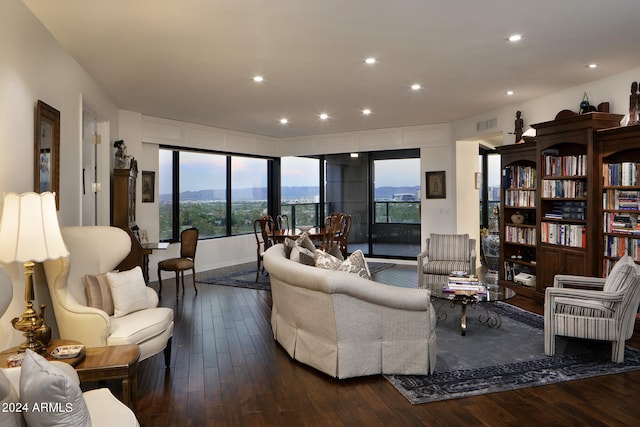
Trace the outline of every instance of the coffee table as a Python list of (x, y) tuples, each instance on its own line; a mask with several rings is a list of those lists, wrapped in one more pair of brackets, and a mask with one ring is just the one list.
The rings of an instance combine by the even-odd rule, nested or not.
[(504, 301), (514, 297), (516, 293), (513, 289), (498, 285), (484, 285), (488, 288), (486, 293), (469, 294), (448, 292), (443, 289), (447, 283), (431, 284), (431, 295), (433, 299), (441, 302), (436, 309), (436, 315), (438, 320), (443, 320), (447, 318), (447, 313), (440, 310), (448, 301), (451, 308), (459, 304), (461, 308), (461, 335), (465, 336), (467, 328), (466, 316), (467, 310), (467, 306), (474, 308), (479, 305), (485, 310), (479, 314), (478, 319), (481, 323), (485, 323), (492, 328), (500, 328), (501, 324), (501, 316), (493, 308), (493, 304), (497, 301)]

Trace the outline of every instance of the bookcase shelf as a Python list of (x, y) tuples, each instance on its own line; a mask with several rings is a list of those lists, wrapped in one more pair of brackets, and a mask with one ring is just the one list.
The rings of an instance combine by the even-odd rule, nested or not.
[(601, 166), (600, 187), (598, 191), (602, 199), (600, 213), (602, 236), (600, 243), (599, 254), (601, 259), (599, 271), (599, 275), (606, 276), (615, 262), (622, 256), (627, 254), (632, 256), (636, 262), (640, 263), (640, 225), (638, 221), (640, 217), (640, 125), (636, 125), (598, 131), (599, 162)]

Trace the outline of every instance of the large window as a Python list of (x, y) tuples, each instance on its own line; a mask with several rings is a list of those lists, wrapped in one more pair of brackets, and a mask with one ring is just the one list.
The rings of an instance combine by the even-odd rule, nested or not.
[(253, 222), (261, 216), (267, 215), (268, 211), (268, 182), (267, 160), (263, 159), (233, 156), (231, 160), (231, 196), (232, 234), (241, 234), (253, 232)]
[(420, 158), (406, 158), (405, 159), (373, 160), (374, 177), (375, 223), (420, 224)]
[(297, 225), (320, 225), (320, 218), (319, 218), (321, 195), (320, 194), (320, 160), (315, 158), (295, 157), (283, 157), (281, 160), (281, 213), (289, 216), (290, 220), (290, 226), (294, 227)]
[(160, 207), (160, 240), (177, 240), (182, 230), (191, 227), (199, 228), (201, 238), (219, 237), (253, 232), (253, 220), (267, 213), (269, 189), (268, 179), (269, 159), (235, 156), (211, 152), (182, 150), (170, 148), (161, 148), (159, 152), (160, 167), (159, 172)]
[(479, 158), (479, 169), (482, 175), (482, 184), (480, 190), (480, 223), (481, 227), (486, 228), (493, 232), (497, 232), (499, 216), (498, 210), (500, 203), (500, 181), (501, 177), (500, 168), (500, 155), (494, 152), (481, 148)]

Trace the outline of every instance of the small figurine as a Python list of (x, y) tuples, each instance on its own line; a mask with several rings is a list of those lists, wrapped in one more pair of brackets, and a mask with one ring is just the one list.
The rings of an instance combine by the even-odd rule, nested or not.
[(629, 116), (628, 125), (632, 125), (638, 123), (638, 99), (639, 101), (638, 92), (638, 83), (634, 81), (631, 86), (630, 102), (629, 109)]
[(522, 118), (521, 117), (521, 111), (517, 111), (516, 113), (515, 128), (515, 143), (520, 143), (524, 142), (523, 137), (523, 131), (524, 123)]
[(126, 153), (126, 147), (123, 140), (119, 140), (114, 142), (114, 146), (116, 150), (114, 162), (114, 169), (127, 169), (129, 166), (129, 157)]

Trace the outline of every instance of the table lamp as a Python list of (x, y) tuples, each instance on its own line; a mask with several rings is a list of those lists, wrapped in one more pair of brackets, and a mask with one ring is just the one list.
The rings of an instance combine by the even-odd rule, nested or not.
[(31, 192), (19, 195), (15, 193), (5, 194), (2, 215), (0, 222), (0, 262), (6, 263), (17, 262), (23, 262), (25, 277), (25, 294), (26, 308), (20, 318), (14, 318), (11, 322), (14, 328), (22, 332), (26, 338), (25, 342), (20, 345), (20, 352), (28, 348), (39, 353), (46, 350), (45, 346), (35, 338), (36, 330), (43, 324), (44, 319), (40, 318), (34, 309), (32, 301), (34, 297), (33, 276), (34, 263), (67, 256), (69, 253), (63, 241), (58, 222), (55, 200), (55, 195), (50, 192), (39, 194)]

